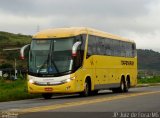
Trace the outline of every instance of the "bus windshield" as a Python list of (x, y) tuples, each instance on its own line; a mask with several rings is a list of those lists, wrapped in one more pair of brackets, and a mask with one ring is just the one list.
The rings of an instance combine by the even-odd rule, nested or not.
[(71, 71), (73, 66), (72, 51), (72, 47), (75, 41), (73, 36), (72, 38), (52, 39), (33, 39), (31, 43), (31, 46), (29, 60), (29, 73), (32, 73), (44, 76), (50, 75), (54, 75), (62, 73), (65, 73)]

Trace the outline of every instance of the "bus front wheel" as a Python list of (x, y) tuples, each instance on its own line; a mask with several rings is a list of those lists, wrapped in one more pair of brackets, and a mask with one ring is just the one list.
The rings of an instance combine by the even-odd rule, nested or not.
[(43, 93), (42, 96), (44, 99), (50, 99), (52, 97), (52, 93)]
[(84, 84), (84, 91), (80, 93), (80, 96), (84, 97), (89, 96), (90, 92), (90, 86), (89, 81), (86, 80)]
[(93, 95), (93, 96), (98, 94), (98, 90), (93, 90), (92, 92), (91, 90), (91, 95)]

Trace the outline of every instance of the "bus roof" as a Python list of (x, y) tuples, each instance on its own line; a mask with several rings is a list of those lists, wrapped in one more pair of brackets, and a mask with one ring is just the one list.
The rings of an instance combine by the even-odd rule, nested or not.
[(130, 40), (126, 38), (125, 38), (115, 35), (105, 32), (97, 30), (91, 28), (83, 27), (71, 27), (69, 28), (60, 28), (50, 29), (44, 30), (39, 32), (34, 35), (33, 34), (33, 38), (45, 39), (48, 38), (58, 38), (69, 37), (76, 36), (82, 34), (88, 34), (97, 36), (109, 38), (118, 40), (130, 42), (135, 42), (131, 40)]

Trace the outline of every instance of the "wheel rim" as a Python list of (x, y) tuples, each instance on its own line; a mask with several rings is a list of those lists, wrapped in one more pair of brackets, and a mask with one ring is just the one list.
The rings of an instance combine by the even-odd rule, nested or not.
[(122, 80), (121, 86), (121, 90), (124, 91), (124, 82)]
[(84, 88), (85, 95), (88, 95), (89, 87), (88, 89), (88, 84), (89, 83), (85, 82), (85, 90)]
[(126, 89), (130, 88), (129, 87), (129, 84), (127, 80), (126, 82)]
[(124, 91), (127, 92), (128, 92), (128, 90), (130, 86), (130, 85), (129, 81), (126, 81)]

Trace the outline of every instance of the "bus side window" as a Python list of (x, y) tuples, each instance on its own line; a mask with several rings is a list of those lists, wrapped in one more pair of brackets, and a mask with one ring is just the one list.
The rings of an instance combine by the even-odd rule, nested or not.
[(101, 55), (105, 55), (105, 38), (101, 38)]
[(97, 47), (96, 49), (97, 45), (97, 41), (95, 36), (91, 37), (93, 38), (93, 43), (92, 48), (93, 46), (93, 50), (92, 54), (95, 55), (97, 54)]
[(129, 43), (129, 57), (130, 57), (134, 56), (132, 54), (132, 43)]
[(100, 55), (101, 53), (101, 42), (99, 37), (96, 37), (96, 41), (97, 45), (96, 47), (97, 51), (97, 55)]
[(136, 47), (135, 43), (132, 43), (132, 57), (135, 57), (136, 55)]
[(117, 40), (115, 42), (115, 54), (114, 52), (115, 56), (120, 56), (120, 42), (121, 41)]
[(96, 54), (97, 50), (96, 49), (96, 40), (95, 36), (93, 36), (89, 35), (88, 41), (88, 45), (87, 58), (91, 56)]
[(93, 37), (89, 35), (88, 40), (88, 45), (87, 58), (91, 56), (93, 51), (92, 46), (92, 42), (93, 44), (92, 40), (93, 42), (92, 38)]
[(125, 46), (125, 42), (122, 41), (121, 48), (121, 53), (122, 57), (125, 57), (126, 55)]
[(129, 43), (126, 43), (125, 48), (126, 53), (126, 57), (129, 57), (129, 49), (130, 51), (129, 47)]
[(80, 46), (78, 47), (77, 51), (77, 55), (78, 56), (74, 57), (74, 68), (73, 66), (74, 70), (76, 70), (80, 67), (82, 66), (84, 54), (85, 44), (86, 39), (86, 35), (84, 34), (82, 35), (80, 35), (76, 37), (76, 41), (81, 41), (82, 42)]
[(105, 45), (105, 55), (106, 55), (110, 56), (111, 54), (111, 48), (110, 43), (110, 39), (105, 39), (105, 43), (104, 41)]
[(119, 56), (119, 41), (117, 40), (113, 40), (113, 55), (115, 56)]

